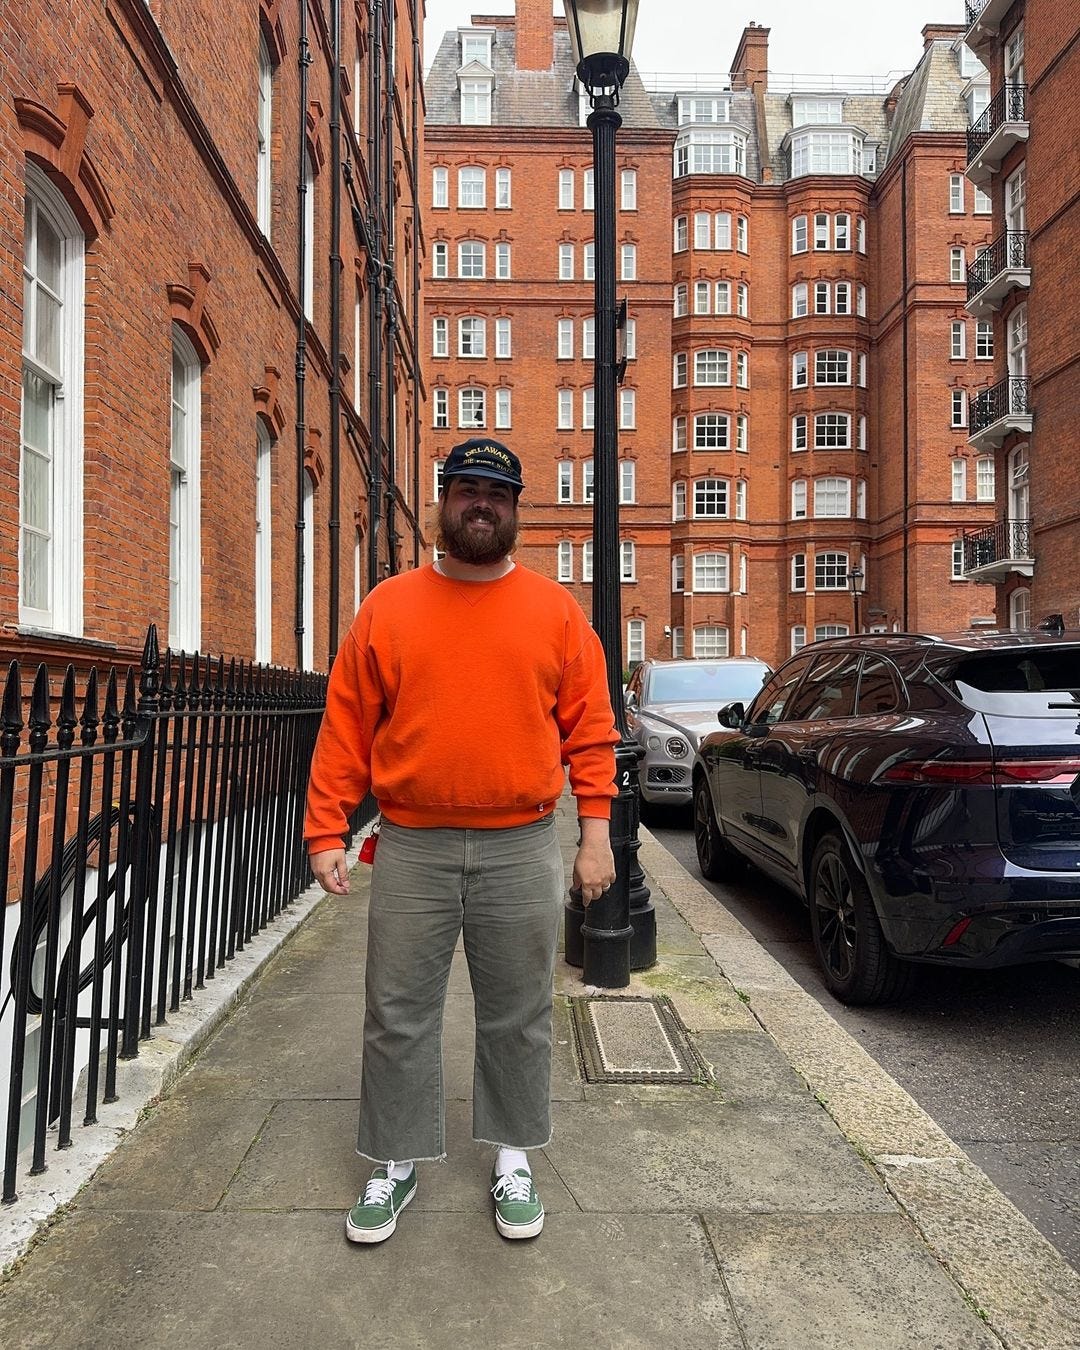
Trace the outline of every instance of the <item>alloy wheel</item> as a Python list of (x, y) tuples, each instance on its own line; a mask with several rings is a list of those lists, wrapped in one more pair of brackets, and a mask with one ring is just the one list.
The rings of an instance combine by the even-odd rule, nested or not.
[(832, 974), (840, 981), (849, 980), (855, 965), (858, 934), (854, 898), (850, 878), (842, 860), (834, 853), (828, 852), (820, 860), (816, 877), (814, 900), (818, 913), (821, 953)]

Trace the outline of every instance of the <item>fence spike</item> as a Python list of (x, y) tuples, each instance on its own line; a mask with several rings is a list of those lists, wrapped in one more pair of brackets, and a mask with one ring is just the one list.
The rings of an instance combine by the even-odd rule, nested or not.
[(73, 664), (69, 663), (65, 671), (56, 723), (57, 729), (57, 749), (68, 750), (73, 743), (76, 728), (78, 724), (75, 701), (75, 674)]
[(144, 713), (156, 711), (158, 706), (160, 658), (157, 629), (156, 624), (151, 623), (148, 628), (143, 652), (140, 681), (139, 711)]
[(133, 738), (136, 730), (138, 711), (134, 667), (128, 666), (126, 671), (122, 721), (123, 737), (127, 740)]
[(182, 650), (179, 654), (177, 675), (174, 692), (174, 709), (182, 712), (186, 706), (187, 685), (186, 680), (186, 669), (187, 655)]
[(218, 659), (213, 694), (213, 706), (215, 711), (221, 711), (224, 705), (225, 683), (225, 659), (222, 653)]
[(49, 677), (46, 665), (42, 662), (37, 669), (31, 696), (29, 723), (30, 732), (29, 741), (31, 753), (41, 752), (46, 744), (51, 723), (50, 708)]
[(212, 709), (214, 692), (213, 685), (213, 665), (212, 658), (208, 652), (205, 658), (205, 667), (202, 688), (202, 698), (201, 707), (204, 712)]
[(83, 711), (78, 723), (82, 729), (80, 740), (83, 745), (92, 745), (96, 743), (99, 722), (98, 707), (98, 669), (96, 665), (90, 668), (84, 695)]
[(117, 672), (115, 666), (111, 666), (106, 686), (105, 705), (103, 715), (103, 736), (105, 741), (110, 743), (115, 741), (119, 732), (120, 720), (117, 697)]
[(2, 712), (0, 716), (0, 755), (11, 757), (17, 753), (24, 724), (22, 718), (22, 702), (20, 666), (18, 660), (13, 660), (10, 664), (4, 690)]

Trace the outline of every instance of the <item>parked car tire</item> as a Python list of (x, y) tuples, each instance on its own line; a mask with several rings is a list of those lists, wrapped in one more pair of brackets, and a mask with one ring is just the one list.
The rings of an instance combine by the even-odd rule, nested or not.
[(846, 842), (838, 833), (828, 833), (818, 842), (811, 861), (808, 891), (813, 942), (829, 990), (844, 1004), (867, 1005), (897, 1001), (907, 993), (915, 974), (914, 966), (897, 959), (887, 947), (866, 881), (854, 862)]
[(720, 833), (707, 783), (704, 777), (699, 776), (694, 784), (693, 799), (693, 820), (695, 843), (700, 870), (705, 878), (714, 881), (724, 880), (732, 873), (733, 858)]

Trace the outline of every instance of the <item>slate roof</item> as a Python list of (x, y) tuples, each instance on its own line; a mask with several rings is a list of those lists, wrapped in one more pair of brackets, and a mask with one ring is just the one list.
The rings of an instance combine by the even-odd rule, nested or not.
[(959, 63), (952, 41), (934, 40), (919, 65), (906, 82), (894, 115), (888, 150), (890, 156), (897, 154), (907, 137), (917, 132), (948, 132), (965, 131), (968, 125), (966, 108), (962, 98), (962, 92), (967, 82), (960, 74)]
[[(718, 88), (714, 95), (730, 99), (729, 122), (720, 125), (733, 125), (749, 131), (746, 153), (746, 176), (757, 183), (761, 178), (756, 109), (753, 94), (749, 91), (734, 91)], [(678, 133), (678, 98), (680, 93), (691, 94), (696, 97), (710, 97), (713, 93), (696, 85), (692, 88), (671, 93), (653, 93), (649, 95), (659, 123), (672, 131), (673, 135)], [(702, 125), (700, 129), (706, 130), (708, 126)]]
[[(553, 66), (549, 71), (517, 71), (515, 30), (498, 26), (492, 46), (494, 85), (491, 126), (579, 128), (578, 99), (574, 82), (575, 69), (566, 29), (555, 29)], [(457, 79), (461, 63), (457, 29), (445, 33), (425, 81), (426, 125), (460, 125), (460, 98)], [(623, 87), (619, 109), (624, 127), (632, 129), (658, 129), (661, 123), (634, 67)]]

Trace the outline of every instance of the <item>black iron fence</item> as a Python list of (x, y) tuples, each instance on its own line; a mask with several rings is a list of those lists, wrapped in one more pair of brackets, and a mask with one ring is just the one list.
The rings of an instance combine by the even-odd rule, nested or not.
[(985, 8), (989, 0), (966, 0), (966, 15), (968, 29), (972, 26)]
[(1007, 123), (1026, 123), (1026, 84), (1005, 83), (987, 106), (983, 113), (969, 128), (967, 134), (967, 158), (969, 164), (976, 158), (1000, 127)]
[(1032, 559), (1031, 548), (1032, 523), (1030, 519), (1004, 516), (1001, 520), (980, 529), (966, 532), (962, 536), (965, 572), (970, 572), (1001, 562), (1012, 560), (1028, 560)]
[(94, 1124), (99, 1103), (117, 1100), (117, 1060), (137, 1056), (140, 1044), (311, 882), (301, 836), (308, 768), (325, 702), (326, 676), (167, 651), (162, 657), (151, 625), (139, 670), (91, 667), (81, 680), (68, 665), (57, 696), (47, 666), (38, 665), (27, 704), (19, 662), (9, 665), (0, 718), (0, 1118), (4, 1123), (3, 1201), (15, 1200), (18, 1172), (30, 1150), (29, 1174), (45, 1171), (48, 1135), (54, 1130), (56, 1148), (70, 1146), (76, 1095), (83, 1104), (83, 1123)]
[(967, 274), (967, 297), (969, 301), (1007, 269), (1028, 269), (1028, 231), (1007, 231), (978, 253), (970, 265)]
[(970, 430), (974, 433), (980, 432), (1006, 416), (1023, 416), (1031, 414), (1029, 381), (1027, 377), (1009, 376), (979, 393), (971, 402)]

